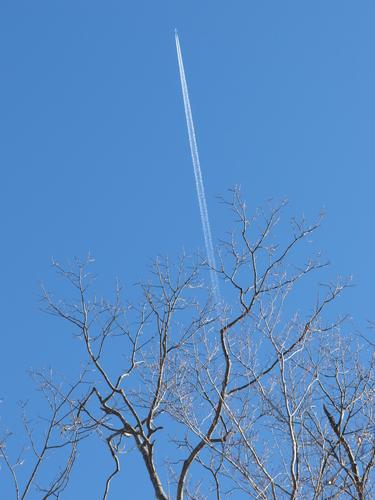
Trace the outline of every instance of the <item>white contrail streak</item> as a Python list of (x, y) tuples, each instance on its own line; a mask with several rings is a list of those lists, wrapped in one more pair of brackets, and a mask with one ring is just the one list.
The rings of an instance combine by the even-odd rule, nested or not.
[(221, 301), (219, 285), (217, 275), (215, 270), (217, 269), (216, 264), (208, 213), (206, 200), (201, 170), (197, 144), (196, 139), (192, 114), (184, 68), (178, 34), (176, 29), (175, 37), (183, 99), (189, 139), (191, 153), (194, 171), (198, 199), (204, 238), (208, 264), (210, 268), (211, 281), (212, 285), (212, 290), (216, 304), (219, 304)]

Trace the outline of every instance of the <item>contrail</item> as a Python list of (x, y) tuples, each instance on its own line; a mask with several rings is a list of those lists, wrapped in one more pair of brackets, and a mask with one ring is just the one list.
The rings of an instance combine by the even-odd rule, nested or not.
[(217, 275), (215, 270), (217, 269), (209, 220), (206, 200), (201, 170), (197, 144), (196, 139), (192, 114), (184, 68), (182, 56), (177, 30), (175, 30), (175, 38), (181, 84), (186, 119), (192, 160), (193, 165), (198, 199), (204, 238), (208, 264), (210, 268), (210, 272), (213, 294), (216, 304), (220, 304), (221, 300), (219, 285)]

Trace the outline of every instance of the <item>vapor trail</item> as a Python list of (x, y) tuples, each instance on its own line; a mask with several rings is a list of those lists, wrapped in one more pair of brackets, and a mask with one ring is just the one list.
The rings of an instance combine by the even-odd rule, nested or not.
[(207, 206), (202, 176), (194, 126), (187, 85), (178, 34), (176, 29), (175, 36), (176, 46), (179, 68), (182, 92), (190, 146), (198, 199), (206, 252), (208, 264), (210, 268), (210, 273), (212, 286), (212, 290), (216, 304), (219, 304), (221, 301), (219, 285), (217, 275), (215, 269), (217, 269), (208, 214)]

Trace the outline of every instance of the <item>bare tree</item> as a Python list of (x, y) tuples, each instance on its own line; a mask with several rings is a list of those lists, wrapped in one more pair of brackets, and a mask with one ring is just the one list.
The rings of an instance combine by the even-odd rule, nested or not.
[[(7, 435), (0, 442), (0, 455), (13, 481), (16, 498), (26, 498), (32, 488), (37, 488), (43, 498), (59, 497), (67, 486), (81, 440), (94, 436), (106, 445), (114, 467), (103, 476), (103, 489), (97, 496), (108, 499), (112, 482), (120, 473), (123, 450), (132, 446), (141, 458), (157, 499), (210, 498), (222, 499), (237, 494), (256, 499), (281, 498), (301, 499), (372, 498), (375, 460), (374, 369), (373, 345), (350, 332), (350, 323), (335, 313), (335, 300), (347, 286), (346, 282), (316, 287), (313, 274), (325, 272), (319, 257), (305, 258), (306, 249), (319, 223), (292, 220), (288, 234), (279, 224), (283, 204), (249, 218), (238, 191), (234, 190), (228, 205), (235, 215), (236, 229), (220, 247), (220, 266), (216, 271), (221, 278), (225, 303), (215, 304), (204, 286), (207, 263), (185, 257), (174, 267), (165, 259), (157, 259), (152, 267), (150, 280), (137, 286), (139, 299), (123, 301), (124, 292), (118, 284), (113, 301), (97, 299), (89, 262), (77, 262), (68, 269), (54, 262), (55, 269), (72, 286), (72, 301), (59, 300), (45, 290), (43, 298), (47, 311), (65, 321), (83, 342), (84, 369), (75, 383), (58, 384), (50, 374), (39, 372), (34, 375), (49, 404), (50, 414), (43, 437), (36, 442), (33, 427), (25, 416), (24, 425), (35, 460), (29, 474), (21, 485), (18, 474), (25, 452), (12, 459), (7, 449)], [(52, 451), (55, 471), (51, 479), (42, 469)]]

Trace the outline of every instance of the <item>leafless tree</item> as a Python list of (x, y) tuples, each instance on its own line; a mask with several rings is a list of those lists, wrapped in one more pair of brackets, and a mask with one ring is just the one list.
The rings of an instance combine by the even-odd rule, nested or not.
[[(75, 383), (57, 383), (51, 373), (38, 372), (34, 375), (48, 402), (50, 413), (44, 433), (36, 438), (33, 426), (25, 415), (24, 425), (35, 459), (28, 476), (20, 483), (19, 472), (24, 454), (11, 458), (7, 448), (7, 434), (0, 442), (2, 462), (12, 478), (16, 498), (26, 498), (33, 487), (44, 498), (61, 496), (68, 483), (80, 442), (92, 436), (105, 443), (113, 464), (112, 470), (103, 474), (103, 490), (97, 497), (109, 498), (112, 483), (120, 473), (123, 451), (132, 448), (140, 455), (157, 499), (219, 499), (237, 495), (260, 499), (277, 498), (305, 499), (372, 498), (375, 460), (374, 367), (373, 344), (353, 333), (346, 318), (337, 316), (336, 299), (347, 286), (345, 282), (316, 286), (315, 274), (323, 275), (325, 266), (319, 258), (306, 258), (306, 250), (319, 224), (293, 220), (287, 232), (279, 223), (284, 204), (258, 212), (250, 219), (237, 189), (227, 205), (235, 214), (236, 230), (221, 244), (219, 273), (225, 301), (215, 305), (205, 286), (207, 263), (183, 257), (175, 267), (165, 259), (157, 259), (152, 267), (150, 281), (137, 285), (138, 297), (131, 302), (124, 300), (125, 291), (118, 285), (112, 302), (97, 298), (89, 261), (66, 268), (55, 262), (54, 268), (71, 286), (73, 297), (68, 301), (58, 299), (45, 290), (43, 298), (46, 310), (69, 324), (72, 332), (82, 340), (84, 367)], [(51, 452), (53, 465), (59, 464), (51, 478), (42, 470)]]

